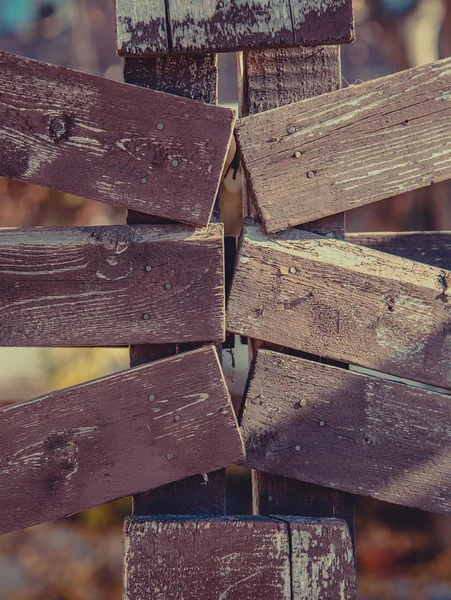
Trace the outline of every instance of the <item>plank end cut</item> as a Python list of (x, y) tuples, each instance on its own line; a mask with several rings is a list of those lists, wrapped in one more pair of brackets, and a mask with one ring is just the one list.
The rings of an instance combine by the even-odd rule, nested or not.
[(431, 512), (451, 514), (451, 396), (426, 390), (267, 350), (258, 350), (249, 378), (241, 425), (247, 451), (246, 465), (250, 468), (374, 498)]
[(165, 359), (47, 395), (39, 398), (0, 409), (0, 495), (2, 499), (0, 534), (59, 518), (123, 497), (142, 492), (194, 475), (206, 473), (242, 462), (244, 455), (243, 443), (215, 348), (211, 346)]
[(127, 84), (120, 83), (5, 53), (0, 53), (0, 175), (177, 221), (202, 226), (208, 225), (216, 198), (235, 122), (235, 113), (231, 110)]
[(139, 344), (210, 342), (222, 342), (225, 337), (225, 306), (223, 224), (212, 224), (205, 228), (194, 229), (187, 225), (153, 225), (0, 229), (0, 346), (107, 346)]
[(124, 529), (124, 600), (145, 600), (153, 598), (179, 598), (183, 595), (184, 600), (204, 600), (237, 598), (275, 600), (356, 600), (356, 592), (354, 564), (351, 539), (346, 523), (338, 519), (271, 517), (224, 517), (220, 518), (172, 517), (134, 517), (126, 519)]
[(116, 0), (117, 53), (123, 56), (148, 56), (171, 53), (201, 53), (233, 52), (254, 49), (348, 43), (354, 41), (354, 21), (352, 0), (225, 0), (221, 2), (214, 0), (134, 0)]
[(280, 234), (266, 235), (260, 225), (246, 223), (227, 306), (227, 329), (234, 333), (312, 354), (451, 390), (451, 272), (346, 242), (294, 229)]
[(267, 232), (275, 232), (430, 185), (451, 178), (451, 132), (449, 126), (451, 111), (451, 58), (312, 98), (241, 119), (237, 123), (236, 138), (250, 190)]

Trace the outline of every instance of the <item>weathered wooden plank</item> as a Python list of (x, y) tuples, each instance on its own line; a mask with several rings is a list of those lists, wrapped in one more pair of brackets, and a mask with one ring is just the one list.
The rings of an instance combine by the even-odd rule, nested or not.
[(154, 520), (144, 517), (127, 519), (124, 526), (125, 552), (124, 600), (134, 600), (152, 598), (178, 598), (183, 595), (184, 600), (239, 599), (263, 598), (267, 600), (352, 600), (356, 598), (352, 548), (348, 529), (343, 521), (336, 519), (288, 519), (253, 517), (249, 518), (158, 518)]
[(451, 273), (425, 265), (338, 240), (325, 238), (297, 230), (276, 236), (266, 236), (260, 227), (247, 226), (242, 244), (228, 303), (227, 329), (233, 332), (314, 354), (446, 388), (451, 387), (451, 315), (450, 311)]
[(149, 55), (169, 52), (182, 53), (200, 53), (234, 51), (256, 48), (343, 43), (353, 41), (354, 35), (352, 0), (223, 0), (167, 0), (167, 12), (165, 13), (162, 0), (153, 0), (150, 4), (142, 1), (117, 0), (117, 50), (120, 55)]
[(194, 229), (181, 225), (125, 226), (70, 228), (29, 228), (0, 230), (0, 346), (55, 346), (114, 345), (206, 341), (222, 341), (225, 337), (225, 319), (223, 233), (221, 224), (214, 224), (205, 229)]
[(130, 86), (0, 52), (0, 174), (18, 179), (175, 220), (203, 226), (208, 225), (229, 143), (234, 120), (233, 111)]
[(240, 462), (243, 457), (243, 448), (230, 400), (214, 346), (201, 349), (50, 394), (37, 399), (0, 409), (0, 491), (2, 499), (2, 516), (0, 520), (0, 534), (63, 516), (188, 476), (207, 472)]
[(130, 54), (139, 55), (166, 53), (170, 51), (167, 28), (166, 7), (166, 0), (116, 0), (116, 29), (118, 53), (124, 55)]
[(451, 58), (291, 105), (271, 112), (244, 118), (237, 124), (237, 139), (243, 158), (245, 171), (267, 231), (272, 232), (363, 205), (450, 178), (451, 174), (451, 132), (448, 125), (451, 108)]
[(395, 503), (440, 513), (451, 514), (451, 396), (425, 390), (266, 350), (259, 350), (251, 376), (241, 425), (247, 451), (247, 463), (250, 467)]
[(433, 232), (401, 232), (393, 233), (389, 232), (375, 233), (350, 233), (346, 235), (347, 241), (377, 250), (406, 258), (447, 270), (451, 270), (451, 232), (441, 231)]

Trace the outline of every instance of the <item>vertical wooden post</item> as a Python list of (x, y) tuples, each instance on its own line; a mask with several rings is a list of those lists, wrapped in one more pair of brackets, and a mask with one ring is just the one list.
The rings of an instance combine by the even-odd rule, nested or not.
[[(247, 116), (336, 90), (341, 87), (341, 71), (339, 46), (281, 49), (244, 52), (242, 56), (240, 111), (241, 116)], [(338, 517), (347, 520), (352, 534), (354, 534), (354, 505), (352, 496), (343, 492), (259, 472), (253, 472), (253, 497), (255, 514), (272, 514), (320, 517)], [(303, 228), (320, 234), (343, 238), (345, 231), (345, 215), (343, 213), (307, 224)]]
[[(154, 58), (125, 58), (124, 77), (126, 82), (148, 88), (212, 104), (217, 104), (217, 85), (218, 81), (217, 56), (213, 54), (199, 56), (165, 56)], [(200, 515), (204, 514), (217, 515), (226, 514), (225, 470), (221, 470), (214, 473), (191, 477), (133, 497), (133, 513), (137, 515), (170, 514), (187, 515), (194, 514)], [(130, 346), (130, 365), (136, 366), (168, 356), (188, 348), (173, 344), (164, 345)], [(128, 211), (127, 223), (132, 224), (169, 223), (167, 221), (133, 211)]]

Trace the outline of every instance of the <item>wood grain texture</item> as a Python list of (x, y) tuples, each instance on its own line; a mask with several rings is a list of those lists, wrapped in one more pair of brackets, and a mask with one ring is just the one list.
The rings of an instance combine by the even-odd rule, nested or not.
[(260, 227), (250, 225), (246, 229), (229, 298), (226, 328), (233, 332), (314, 354), (446, 388), (451, 387), (451, 362), (451, 273), (446, 271), (338, 240), (323, 238), (297, 229), (275, 237), (265, 235)]
[(125, 551), (124, 600), (141, 600), (179, 598), (186, 600), (235, 600), (263, 598), (267, 600), (352, 600), (356, 598), (351, 542), (346, 524), (338, 519), (287, 519), (254, 517), (250, 518), (158, 518), (154, 520), (147, 518), (130, 518), (126, 520), (124, 530)]
[(346, 240), (353, 243), (427, 264), (447, 270), (451, 270), (451, 232), (439, 231), (434, 232), (409, 232), (389, 233), (385, 232), (379, 233), (350, 233), (346, 235)]
[(0, 489), (2, 500), (2, 516), (0, 520), (0, 534), (67, 515), (116, 499), (192, 475), (206, 473), (241, 461), (244, 453), (232, 406), (214, 347), (207, 347), (50, 394), (37, 399), (0, 409)]
[[(244, 117), (288, 105), (292, 103), (335, 91), (341, 88), (341, 68), (339, 46), (304, 48), (303, 47), (243, 52), (243, 74), (241, 92), (240, 115)], [(323, 235), (328, 235), (339, 238), (344, 237), (345, 225), (345, 213), (339, 213), (303, 225), (303, 229)], [(248, 199), (252, 199), (251, 192)]]
[(352, 0), (222, 0), (167, 0), (167, 10), (165, 14), (162, 0), (149, 2), (125, 0), (117, 0), (117, 49), (119, 54), (133, 56), (159, 54), (168, 52), (183, 53), (206, 53), (244, 50), (254, 48), (267, 48), (340, 43), (351, 42), (354, 38)]
[(116, 21), (117, 49), (119, 54), (124, 55), (130, 54), (139, 55), (166, 53), (170, 50), (167, 28), (166, 9), (166, 0), (115, 0), (116, 8)]
[(261, 349), (251, 373), (244, 412), (241, 424), (247, 451), (246, 465), (265, 471), (425, 510), (447, 514), (451, 514), (451, 396), (428, 391)]
[(203, 226), (207, 225), (211, 214), (228, 148), (234, 120), (233, 111), (147, 90), (6, 54), (0, 52), (0, 174), (24, 181), (45, 186), (166, 218)]
[(291, 105), (266, 113), (243, 118), (236, 127), (238, 144), (242, 154), (246, 174), (267, 232), (273, 232), (429, 185), (451, 177), (451, 132), (448, 125), (451, 108), (451, 58)]
[(29, 228), (0, 230), (0, 346), (91, 346), (181, 342), (222, 341), (225, 337), (224, 265), (222, 224), (214, 224), (205, 229), (193, 229), (182, 225), (124, 226), (72, 228)]

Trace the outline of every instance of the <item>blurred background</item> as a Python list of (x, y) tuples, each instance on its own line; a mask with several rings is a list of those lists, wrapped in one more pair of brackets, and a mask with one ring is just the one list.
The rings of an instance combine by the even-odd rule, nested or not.
[[(119, 600), (121, 595), (122, 559), (122, 522), (131, 510), (131, 499), (125, 499), (69, 518), (0, 537), (0, 600)], [(357, 550), (359, 577), (359, 597), (363, 600), (451, 600), (451, 519), (365, 499), (357, 499)], [(123, 61), (115, 55), (113, 0), (0, 0), (0, 49), (121, 81)], [(354, 84), (451, 55), (451, 0), (355, 0), (357, 42), (342, 49), (343, 85)], [(0, 349), (0, 406), (27, 399), (128, 367), (128, 351), (123, 349), (25, 349)], [(100, 225), (125, 223), (125, 211), (86, 199), (0, 178), (0, 226)], [(347, 215), (348, 231), (451, 230), (451, 186), (444, 183), (351, 211)], [(236, 56), (229, 54), (220, 56), (220, 103), (233, 106), (237, 103)], [(234, 180), (229, 176), (223, 181), (222, 206), (238, 205), (241, 192), (241, 177)], [(246, 482), (240, 483), (240, 471), (232, 473), (236, 498), (231, 499), (235, 511), (247, 511), (247, 505), (238, 497)], [(228, 374), (233, 393), (237, 396), (243, 385), (243, 376)], [(232, 221), (225, 226), (233, 230)]]

